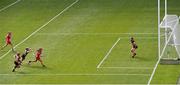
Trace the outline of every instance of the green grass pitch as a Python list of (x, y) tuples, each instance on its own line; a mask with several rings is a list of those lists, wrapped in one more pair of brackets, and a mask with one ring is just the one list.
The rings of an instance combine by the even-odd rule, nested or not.
[[(10, 47), (5, 48), (3, 51), (0, 51), (0, 84), (147, 84), (157, 60), (158, 52), (157, 23), (157, 0), (21, 0), (11, 6), (7, 6), (17, 1), (15, 0), (0, 0), (0, 9), (6, 8), (0, 12), (0, 46), (4, 45), (4, 37), (9, 30), (13, 33), (13, 43), (16, 47), (16, 50), (22, 53), (26, 46), (35, 49), (40, 47), (44, 48), (42, 59), (47, 67), (48, 68), (44, 68), (38, 63), (34, 63), (30, 65), (26, 64), (30, 60), (34, 60), (34, 57), (31, 52), (21, 66), (15, 73), (11, 73), (13, 66), (14, 54), (10, 51)], [(159, 84), (157, 83), (163, 83), (162, 80), (167, 82), (175, 84), (179, 72), (169, 74), (165, 71), (161, 72), (163, 68), (170, 68), (172, 71), (179, 70), (176, 66), (160, 66), (151, 83)], [(129, 40), (132, 35), (135, 39), (139, 47), (137, 51), (137, 57), (132, 60), (130, 52), (131, 47)], [(162, 75), (158, 75), (159, 72)]]

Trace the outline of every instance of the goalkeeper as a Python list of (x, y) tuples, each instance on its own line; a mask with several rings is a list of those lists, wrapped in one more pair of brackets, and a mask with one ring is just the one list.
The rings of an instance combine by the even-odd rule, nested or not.
[(132, 36), (130, 40), (131, 42), (132, 48), (131, 49), (132, 57), (133, 59), (136, 55), (136, 50), (138, 47), (136, 43), (135, 42), (134, 38)]

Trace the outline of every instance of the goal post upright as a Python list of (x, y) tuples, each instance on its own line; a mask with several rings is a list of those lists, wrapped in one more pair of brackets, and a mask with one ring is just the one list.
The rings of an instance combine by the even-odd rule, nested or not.
[(158, 55), (160, 60), (161, 56), (160, 58), (161, 53), (160, 51), (161, 51), (160, 47), (161, 49), (160, 42), (161, 42), (160, 37), (160, 0), (158, 0)]
[[(165, 0), (164, 5), (165, 8), (164, 13), (164, 17), (168, 16), (167, 15), (167, 0)], [(165, 27), (165, 33), (164, 31), (165, 35), (165, 43), (167, 43), (168, 38), (167, 33), (167, 29), (169, 28)], [(164, 21), (167, 22), (167, 20)], [(164, 24), (167, 25), (167, 24), (168, 23)]]
[(165, 0), (165, 17), (167, 14), (167, 0)]

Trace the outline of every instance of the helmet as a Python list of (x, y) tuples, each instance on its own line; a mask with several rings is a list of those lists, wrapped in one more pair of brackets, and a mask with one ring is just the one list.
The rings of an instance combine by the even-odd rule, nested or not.
[(26, 47), (25, 50), (28, 51), (31, 49), (28, 47)]
[(18, 52), (17, 51), (17, 55), (20, 56), (20, 53)]

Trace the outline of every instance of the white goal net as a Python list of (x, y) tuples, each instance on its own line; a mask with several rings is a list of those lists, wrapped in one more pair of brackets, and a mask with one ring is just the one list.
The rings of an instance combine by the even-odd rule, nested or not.
[[(163, 60), (176, 60), (180, 59), (180, 26), (178, 13), (174, 12), (173, 7), (173, 5), (171, 9), (170, 6), (172, 3), (172, 1), (177, 1), (175, 0), (162, 0), (161, 5), (164, 5), (159, 7), (162, 7), (160, 8), (159, 8), (158, 13), (159, 13), (158, 17), (159, 27), (158, 25), (159, 31), (159, 58)], [(170, 1), (171, 1), (169, 5), (168, 2)], [(180, 7), (179, 10), (180, 12)], [(170, 11), (173, 10), (172, 12)]]
[(174, 59), (179, 58), (180, 55), (178, 55), (180, 51), (180, 49), (178, 45), (180, 45), (180, 34), (179, 21), (179, 17), (176, 15), (167, 15), (163, 17), (165, 18), (161, 21), (160, 26), (160, 28), (161, 32), (160, 30), (161, 35), (160, 33), (161, 47), (161, 58), (164, 59)]

